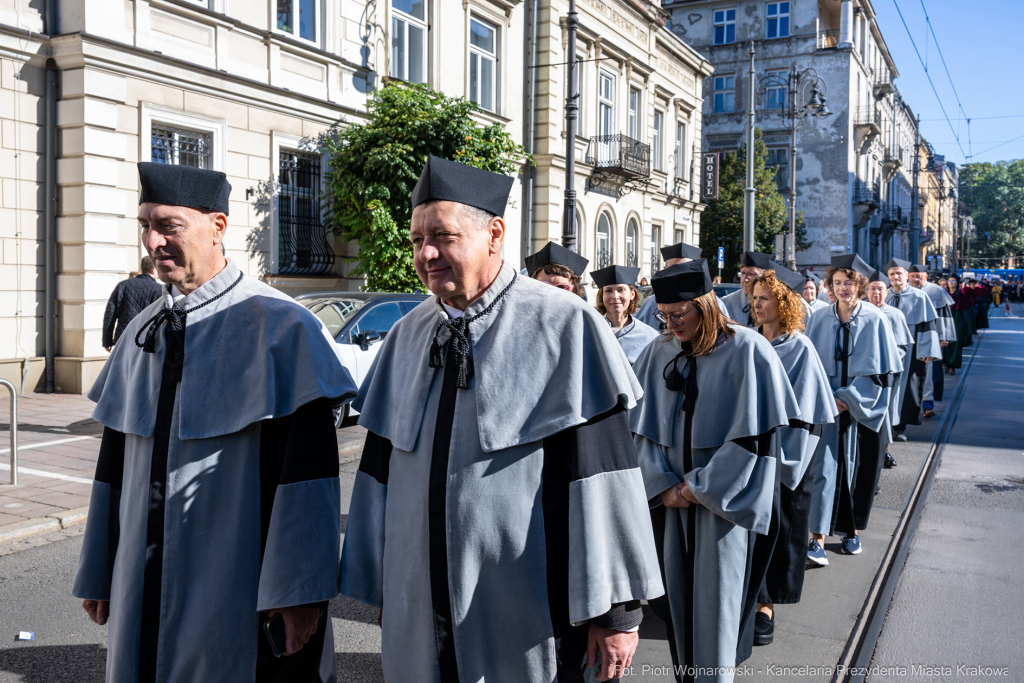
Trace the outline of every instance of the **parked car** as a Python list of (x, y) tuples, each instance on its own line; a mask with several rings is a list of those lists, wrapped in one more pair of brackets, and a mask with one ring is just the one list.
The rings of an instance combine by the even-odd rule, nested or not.
[(721, 298), (733, 293), (741, 287), (741, 285), (737, 283), (721, 283), (719, 284), (714, 284), (713, 289), (717, 296)]
[[(296, 300), (305, 306), (321, 320), (339, 346), (343, 365), (348, 369), (357, 385), (361, 385), (380, 348), (379, 344), (387, 335), (398, 320), (427, 298), (425, 295), (364, 292), (321, 292), (301, 295)], [(335, 410), (336, 425), (339, 429), (346, 418), (357, 413), (348, 403)]]

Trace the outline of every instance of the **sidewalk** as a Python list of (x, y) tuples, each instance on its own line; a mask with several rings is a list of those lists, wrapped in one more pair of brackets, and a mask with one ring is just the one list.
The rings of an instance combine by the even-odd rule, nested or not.
[[(1021, 680), (1024, 675), (1024, 651), (1020, 646), (1020, 634), (1024, 632), (1024, 588), (1018, 578), (1024, 561), (1024, 432), (1021, 428), (1024, 408), (1024, 305), (1011, 303), (1011, 313), (991, 309), (990, 324), (980, 348), (937, 473), (874, 654), (872, 667), (892, 667), (868, 678), (871, 683), (889, 681), (927, 681), (972, 678), (976, 680)], [(974, 670), (971, 666), (987, 666), (1005, 672)]]
[[(9, 398), (5, 393), (0, 400), (0, 545), (11, 544), (39, 534), (53, 532), (85, 522), (103, 427), (92, 419), (93, 403), (82, 395), (28, 393), (18, 397), (18, 486), (10, 486)], [(359, 457), (366, 432), (363, 428), (353, 425), (338, 431), (339, 460), (344, 463)]]

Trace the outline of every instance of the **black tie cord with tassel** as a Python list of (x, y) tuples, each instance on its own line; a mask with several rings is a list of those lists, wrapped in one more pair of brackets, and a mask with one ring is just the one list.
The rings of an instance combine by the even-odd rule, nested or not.
[[(194, 307), (184, 310), (184, 299), (169, 307), (163, 308), (141, 326), (135, 337), (135, 343), (146, 353), (155, 353), (156, 336), (161, 325), (166, 321), (170, 332), (175, 338), (177, 342), (174, 346), (174, 357), (165, 360), (169, 367), (176, 368), (183, 364), (184, 356), (184, 330), (185, 316), (210, 304), (224, 296), (240, 283), (245, 274), (240, 273), (238, 278), (221, 293)], [(144, 341), (139, 341), (144, 332), (146, 335)]]
[[(666, 388), (671, 391), (684, 390), (684, 397), (682, 410), (692, 416), (698, 394), (697, 381), (697, 374), (695, 358), (692, 354), (692, 345), (689, 341), (681, 344), (682, 350), (666, 366), (663, 371), (663, 377), (666, 383)], [(685, 379), (677, 368), (678, 362), (683, 358), (687, 359), (687, 373)]]
[(443, 317), (437, 326), (430, 350), (429, 367), (434, 368), (444, 368), (443, 347), (439, 340), (440, 334), (443, 328), (448, 328), (452, 335), (451, 343), (455, 354), (455, 360), (459, 365), (457, 380), (457, 388), (468, 389), (468, 379), (473, 375), (470, 356), (470, 345), (468, 337), (468, 327), (470, 323), (488, 314), (508, 292), (516, 281), (519, 273), (515, 273), (512, 279), (487, 307), (477, 314), (468, 318), (464, 316), (459, 318)]

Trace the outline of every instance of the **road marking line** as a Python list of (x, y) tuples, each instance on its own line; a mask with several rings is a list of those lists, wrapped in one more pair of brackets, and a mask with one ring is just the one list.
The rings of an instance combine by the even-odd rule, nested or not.
[[(93, 480), (46, 471), (27, 468), (19, 466), (17, 471), (21, 474), (32, 475), (63, 480), (76, 483), (92, 484)], [(0, 463), (0, 470), (10, 471), (10, 464)]]
[[(33, 443), (23, 446), (19, 446), (18, 451), (20, 452), (24, 450), (40, 448), (51, 446), (64, 444), (83, 440), (94, 439), (98, 437), (90, 436), (81, 436), (71, 438), (56, 440), (47, 442)], [(1, 450), (0, 449), (0, 454), (10, 453), (10, 448), (6, 448)]]

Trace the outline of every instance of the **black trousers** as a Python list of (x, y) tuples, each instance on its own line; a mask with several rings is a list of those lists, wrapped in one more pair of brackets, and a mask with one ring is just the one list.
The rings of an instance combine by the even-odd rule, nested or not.
[(867, 528), (870, 514), (874, 500), (875, 492), (884, 463), (888, 435), (884, 433), (884, 429), (876, 432), (858, 422), (858, 451), (857, 464), (854, 474), (854, 482), (852, 491), (853, 515), (854, 526), (859, 531)]
[(904, 430), (907, 425), (922, 425), (923, 383), (926, 377), (927, 366), (924, 362), (916, 357), (916, 342), (908, 351), (908, 357), (912, 358), (909, 368), (910, 375), (908, 377), (905, 394), (902, 402), (900, 414), (900, 423), (895, 427), (899, 431)]
[(943, 400), (944, 384), (943, 359), (939, 358), (932, 361), (933, 400), (939, 402)]
[(765, 604), (794, 604), (800, 601), (804, 582), (809, 531), (809, 519), (813, 489), (813, 460), (795, 490), (790, 490), (785, 485), (780, 486), (779, 501), (779, 534), (764, 581), (758, 595), (758, 602)]

